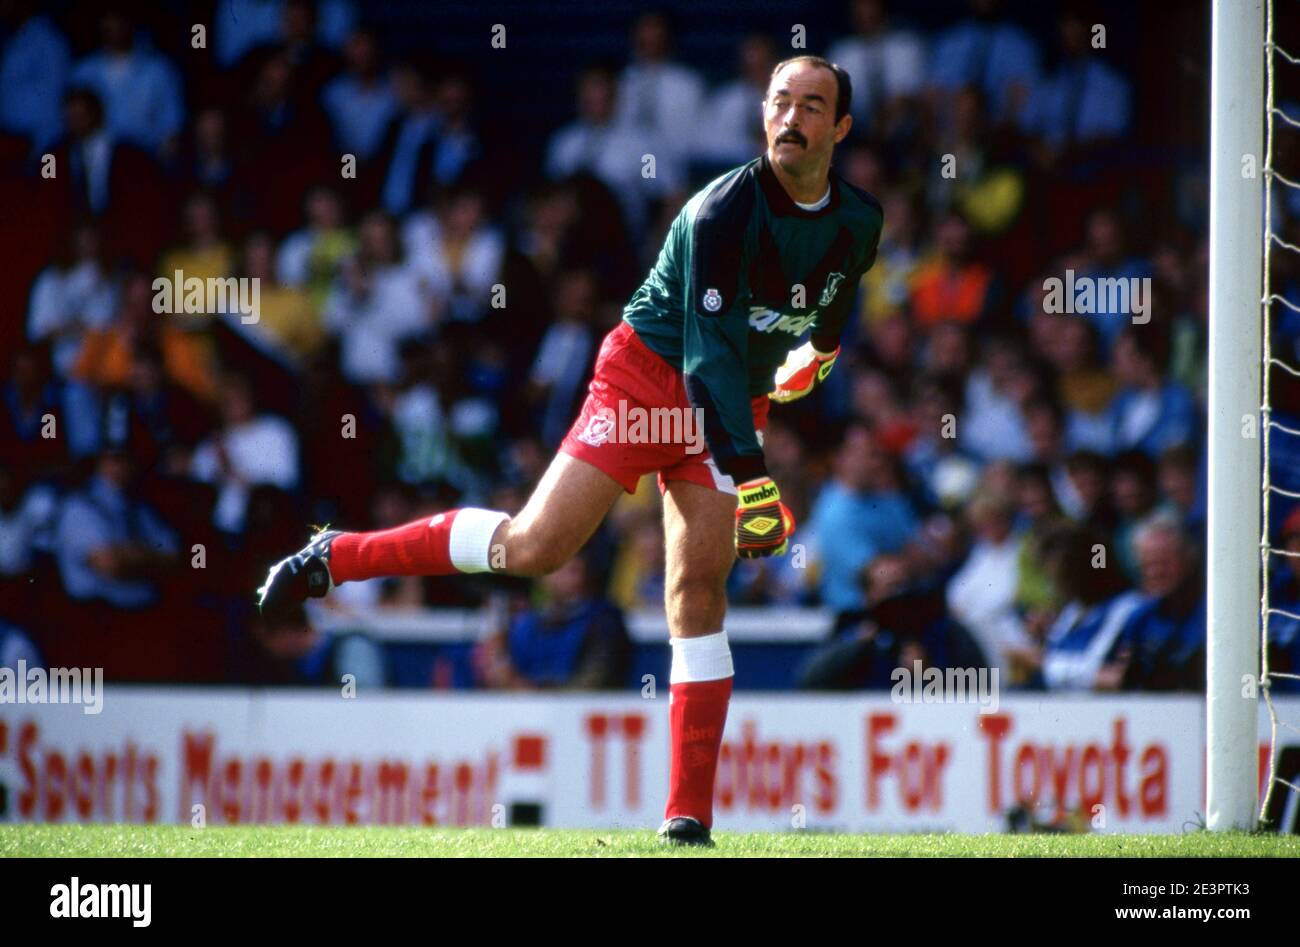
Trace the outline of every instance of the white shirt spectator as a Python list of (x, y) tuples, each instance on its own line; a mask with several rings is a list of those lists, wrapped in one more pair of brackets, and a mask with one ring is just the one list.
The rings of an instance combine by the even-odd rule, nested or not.
[(506, 251), (506, 241), (499, 230), (484, 226), (474, 230), (461, 254), (458, 266), (454, 267), (445, 246), (440, 226), (434, 214), (424, 212), (410, 216), (402, 231), (403, 246), (410, 266), (421, 283), (421, 292), (448, 298), (451, 318), (477, 322), (490, 303), (492, 287), (498, 283)]
[[(577, 120), (561, 129), (552, 137), (547, 149), (546, 172), (550, 178), (559, 179), (581, 172), (589, 173), (604, 183), (621, 205), (632, 233), (640, 233), (645, 227), (647, 201), (670, 194), (681, 186), (684, 179), (677, 152), (657, 149), (653, 137), (646, 131), (630, 126), (615, 124), (600, 126)], [(644, 157), (652, 154), (655, 159), (655, 177), (643, 177)]]
[(668, 62), (654, 63), (633, 63), (625, 69), (620, 79), (618, 98), (618, 123), (627, 127), (644, 130), (666, 151), (682, 152), (687, 146), (695, 129), (704, 95), (704, 85), (695, 72), (685, 66)]
[(1007, 650), (1010, 646), (1029, 644), (1029, 639), (1014, 609), (1019, 573), (1018, 567), (1022, 536), (1012, 532), (1000, 545), (984, 540), (975, 543), (963, 565), (949, 582), (946, 593), (948, 607), (953, 616), (970, 632), (980, 646), (990, 667), (998, 667), (1005, 673), (1007, 669)]
[(857, 35), (843, 39), (833, 44), (828, 51), (827, 58), (844, 68), (851, 80), (853, 92), (850, 112), (856, 121), (869, 121), (885, 103), (898, 97), (917, 93), (924, 83), (926, 50), (920, 38), (908, 30), (889, 30), (883, 33), (868, 37)]
[[(271, 415), (263, 415), (243, 424), (225, 429), (197, 448), (192, 460), (192, 476), (218, 486), (218, 497), (214, 515), (214, 524), (230, 533), (242, 529), (250, 485), (269, 484), (288, 490), (293, 489), (299, 481), (297, 437), (293, 429), (284, 419)], [(223, 449), (229, 464), (229, 470), (223, 469), (220, 454)]]
[(985, 461), (1008, 460), (1019, 464), (1033, 459), (1033, 450), (1027, 436), (1024, 418), (1014, 401), (996, 390), (985, 371), (972, 372), (966, 387), (966, 407), (959, 426), (961, 445)]
[(741, 78), (725, 85), (710, 97), (701, 114), (699, 124), (694, 136), (695, 143), (694, 156), (720, 164), (740, 164), (751, 160), (763, 150), (762, 102), (765, 90), (756, 88)]
[(395, 381), (400, 373), (399, 347), (403, 340), (429, 327), (427, 298), (422, 294), (419, 274), (409, 265), (393, 264), (370, 272), (365, 292), (358, 296), (347, 285), (346, 279), (340, 281), (326, 301), (323, 318), (326, 329), (340, 337), (342, 371), (349, 381), (360, 384)]
[(117, 303), (117, 291), (113, 282), (94, 261), (88, 260), (66, 269), (51, 266), (42, 271), (33, 286), (29, 306), (27, 329), (28, 338), (34, 342), (52, 339), (54, 369), (61, 376), (67, 379), (75, 362), (85, 330), (103, 328), (111, 322)]

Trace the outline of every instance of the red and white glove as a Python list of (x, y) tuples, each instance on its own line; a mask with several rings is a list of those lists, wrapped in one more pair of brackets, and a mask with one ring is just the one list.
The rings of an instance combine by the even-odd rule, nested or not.
[(809, 341), (790, 352), (784, 364), (777, 370), (775, 378), (776, 387), (769, 396), (773, 402), (786, 403), (802, 398), (812, 391), (816, 384), (824, 379), (830, 372), (840, 351), (839, 345), (831, 354), (817, 351)]

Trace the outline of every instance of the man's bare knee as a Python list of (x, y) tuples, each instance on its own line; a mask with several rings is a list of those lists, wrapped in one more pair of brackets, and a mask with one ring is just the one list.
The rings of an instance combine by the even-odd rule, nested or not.
[(674, 578), (668, 589), (668, 606), (675, 633), (679, 627), (688, 634), (705, 634), (719, 630), (726, 611), (725, 576), (699, 576), (683, 575)]
[(493, 558), (493, 570), (520, 577), (535, 578), (555, 572), (577, 552), (561, 539), (543, 534), (541, 530), (531, 528), (518, 517), (503, 522), (493, 538), (493, 553), (500, 551), (499, 559)]

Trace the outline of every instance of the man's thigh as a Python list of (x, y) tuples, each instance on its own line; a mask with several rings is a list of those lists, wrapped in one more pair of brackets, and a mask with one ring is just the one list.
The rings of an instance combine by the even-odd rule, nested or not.
[(576, 554), (591, 537), (623, 490), (622, 486), (609, 475), (586, 462), (564, 453), (558, 453), (539, 482), (523, 509), (504, 524), (504, 535), (499, 531), (495, 541), (504, 545), (504, 571), (515, 575), (537, 575), (552, 571)]
[(674, 480), (667, 483), (664, 495), (664, 515), (666, 554), (666, 605), (670, 634), (675, 637), (696, 637), (721, 631), (726, 608), (726, 580), (735, 561), (735, 495), (685, 480)]

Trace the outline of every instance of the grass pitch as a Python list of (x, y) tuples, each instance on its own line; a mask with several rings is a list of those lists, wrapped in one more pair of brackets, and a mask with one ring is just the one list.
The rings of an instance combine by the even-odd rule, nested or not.
[(1300, 857), (1300, 836), (1198, 832), (1174, 836), (1144, 835), (858, 835), (803, 832), (777, 833), (715, 833), (715, 849), (687, 849), (665, 846), (655, 841), (653, 830), (435, 829), (384, 827), (214, 827), (198, 830), (183, 826), (81, 825), (0, 826), (0, 857), (643, 857), (647, 856), (724, 857)]

